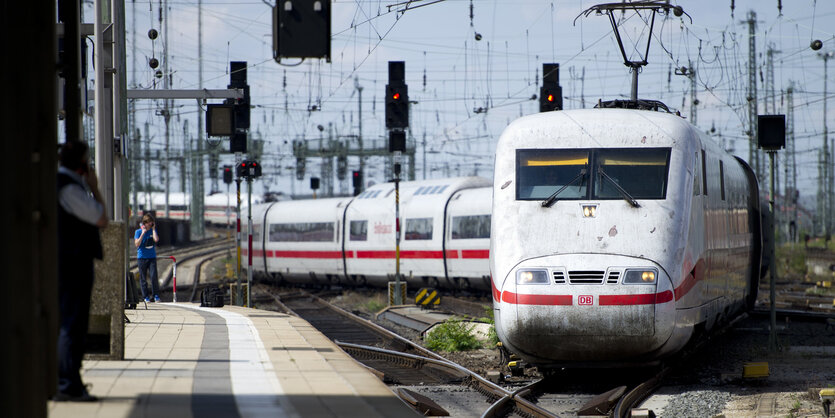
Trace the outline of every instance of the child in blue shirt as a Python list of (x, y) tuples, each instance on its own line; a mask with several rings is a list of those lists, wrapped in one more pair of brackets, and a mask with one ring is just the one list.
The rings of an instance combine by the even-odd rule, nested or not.
[(153, 294), (153, 301), (157, 302), (161, 301), (158, 295), (158, 282), (156, 258), (156, 244), (159, 240), (153, 217), (149, 214), (145, 214), (142, 218), (140, 228), (135, 231), (134, 243), (137, 248), (138, 268), (139, 270), (141, 290), (145, 302), (150, 302), (150, 294), (147, 288), (146, 277), (149, 277)]

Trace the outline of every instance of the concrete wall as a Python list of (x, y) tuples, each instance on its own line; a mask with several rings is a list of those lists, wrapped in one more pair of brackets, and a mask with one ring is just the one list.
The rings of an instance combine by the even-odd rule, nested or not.
[(126, 226), (125, 222), (111, 222), (106, 229), (101, 231), (102, 244), (104, 251), (104, 259), (95, 261), (95, 281), (92, 293), (87, 349), (86, 358), (117, 360), (124, 360), (124, 310), (126, 251), (127, 251)]

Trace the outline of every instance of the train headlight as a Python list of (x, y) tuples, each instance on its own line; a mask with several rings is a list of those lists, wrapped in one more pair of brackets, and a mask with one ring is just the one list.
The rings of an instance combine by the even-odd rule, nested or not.
[(583, 216), (587, 218), (591, 217), (595, 217), (597, 205), (582, 205)]
[(656, 279), (657, 273), (655, 269), (628, 269), (626, 273), (623, 283), (626, 284), (651, 284), (655, 283)]
[(516, 284), (547, 284), (549, 283), (547, 270), (537, 269), (538, 270), (525, 269), (523, 270), (518, 270), (516, 274)]

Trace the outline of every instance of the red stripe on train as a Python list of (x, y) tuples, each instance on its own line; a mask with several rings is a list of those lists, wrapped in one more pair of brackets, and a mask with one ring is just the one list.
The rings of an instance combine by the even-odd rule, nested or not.
[(461, 258), (466, 259), (489, 259), (489, 250), (461, 250)]
[(598, 304), (601, 306), (624, 305), (633, 305), (660, 304), (670, 302), (673, 298), (673, 292), (669, 290), (663, 292), (650, 294), (615, 295), (599, 295)]
[(321, 259), (342, 258), (342, 251), (287, 251), (275, 250), (273, 253), (273, 257), (280, 258), (308, 258)]
[(573, 295), (544, 295), (518, 294), (510, 291), (506, 291), (501, 294), (503, 302), (521, 305), (556, 305), (560, 306), (571, 305), (573, 304)]
[[(417, 259), (439, 259), (443, 258), (443, 251), (424, 251), (408, 250), (406, 251), (400, 251), (400, 258)], [(356, 251), (356, 257), (359, 259), (382, 259), (395, 258), (395, 251)], [(453, 254), (448, 251), (447, 253), (449, 258), (457, 258), (457, 253)]]

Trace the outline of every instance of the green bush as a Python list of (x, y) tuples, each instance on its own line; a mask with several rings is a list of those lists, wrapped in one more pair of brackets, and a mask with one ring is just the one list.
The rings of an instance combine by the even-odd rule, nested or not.
[(425, 336), (426, 347), (432, 350), (439, 351), (455, 352), (481, 348), (482, 344), (475, 336), (471, 334), (472, 326), (457, 319), (450, 319), (437, 326)]

